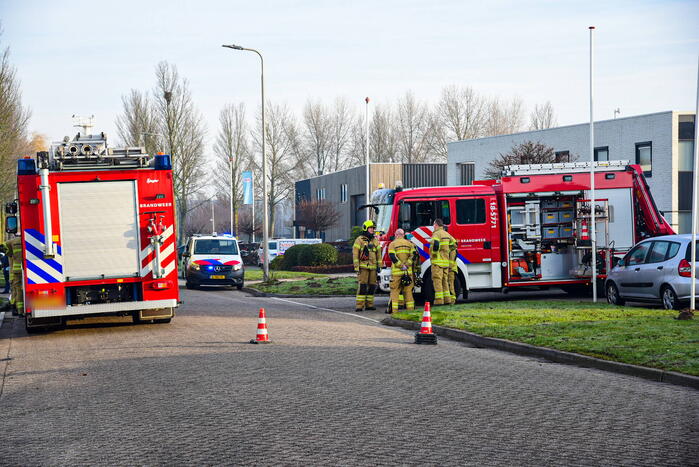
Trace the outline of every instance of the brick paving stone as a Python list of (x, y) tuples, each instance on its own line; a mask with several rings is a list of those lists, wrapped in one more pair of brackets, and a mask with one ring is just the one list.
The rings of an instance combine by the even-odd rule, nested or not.
[[(596, 370), (561, 365), (441, 339), (438, 346), (415, 346), (409, 331), (381, 326), (366, 319), (269, 298), (254, 298), (233, 290), (183, 291), (184, 306), (171, 324), (134, 325), (119, 317), (72, 324), (64, 331), (27, 337), (19, 320), (7, 318), (0, 332), (0, 352), (13, 358), (0, 364), (0, 374), (5, 373), (0, 412), (6, 435), (0, 445), (0, 463), (31, 465), (67, 464), (152, 465), (204, 464), (275, 465), (691, 465), (699, 460), (699, 399), (695, 390)], [(255, 334), (258, 307), (266, 307), (271, 345), (251, 345), (247, 343)], [(352, 299), (297, 299), (321, 307), (351, 311)], [(363, 317), (381, 319), (383, 313), (366, 313)]]

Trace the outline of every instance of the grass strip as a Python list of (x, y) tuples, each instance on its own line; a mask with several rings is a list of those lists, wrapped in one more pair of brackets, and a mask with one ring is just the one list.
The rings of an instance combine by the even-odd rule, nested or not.
[[(435, 308), (432, 312), (432, 322), (437, 325), (465, 330), (489, 337), (494, 337), (616, 361), (699, 376), (699, 323), (697, 319), (683, 321), (674, 319), (678, 312), (638, 307), (617, 307), (605, 304), (595, 304), (590, 302), (549, 300), (545, 301), (516, 301), (472, 303)], [(394, 318), (421, 321), (422, 310), (410, 313), (402, 312), (395, 314)]]
[(313, 277), (302, 281), (287, 281), (276, 284), (255, 284), (255, 288), (264, 292), (269, 293), (300, 295), (355, 295), (357, 288), (357, 280), (353, 277), (325, 278), (317, 278)]
[[(326, 275), (322, 274), (292, 271), (270, 271), (270, 277), (278, 279), (298, 278), (315, 277), (326, 277)], [(257, 280), (262, 280), (262, 269), (246, 269), (244, 273), (244, 278), (246, 281)]]

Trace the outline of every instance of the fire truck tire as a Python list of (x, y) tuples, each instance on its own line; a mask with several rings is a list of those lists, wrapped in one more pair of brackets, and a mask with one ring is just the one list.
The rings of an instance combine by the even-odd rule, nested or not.
[(455, 291), (456, 298), (457, 304), (461, 296), (463, 300), (467, 300), (468, 296), (468, 291), (467, 291), (462, 283), (461, 278), (460, 276), (456, 276), (454, 287)]

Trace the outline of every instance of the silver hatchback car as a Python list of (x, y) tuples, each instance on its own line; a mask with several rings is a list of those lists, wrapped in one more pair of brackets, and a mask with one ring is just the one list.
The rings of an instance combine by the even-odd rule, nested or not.
[[(634, 246), (626, 255), (609, 273), (605, 283), (605, 289), (608, 302), (615, 305), (623, 305), (625, 301), (654, 302), (660, 301), (665, 309), (678, 309), (680, 305), (690, 299), (691, 287), (691, 234), (663, 236), (647, 239)], [(697, 248), (699, 256), (699, 243)]]

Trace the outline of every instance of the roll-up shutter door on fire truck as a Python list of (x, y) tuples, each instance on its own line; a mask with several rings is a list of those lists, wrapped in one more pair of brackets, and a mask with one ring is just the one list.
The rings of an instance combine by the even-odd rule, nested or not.
[(135, 181), (108, 181), (110, 182), (58, 183), (61, 241), (63, 252), (64, 274), (68, 280), (93, 279), (104, 277), (130, 277), (137, 276), (139, 272), (139, 249), (136, 191)]

